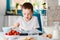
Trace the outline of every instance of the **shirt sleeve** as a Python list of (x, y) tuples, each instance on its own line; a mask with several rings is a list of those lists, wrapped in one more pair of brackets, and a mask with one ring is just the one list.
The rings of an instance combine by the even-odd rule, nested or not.
[(39, 28), (39, 25), (37, 17), (35, 17), (35, 23), (34, 28)]

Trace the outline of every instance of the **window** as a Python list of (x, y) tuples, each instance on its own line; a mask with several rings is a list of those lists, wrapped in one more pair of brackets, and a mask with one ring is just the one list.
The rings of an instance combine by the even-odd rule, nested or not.
[(31, 2), (34, 7), (34, 10), (39, 9), (43, 9), (42, 7), (43, 5), (42, 4), (47, 1), (45, 0), (10, 0), (10, 9), (15, 9), (16, 2), (17, 3), (21, 4), (18, 6), (18, 10), (22, 9), (21, 8), (20, 5), (21, 5), (25, 2)]
[(58, 5), (60, 5), (60, 0), (58, 0)]

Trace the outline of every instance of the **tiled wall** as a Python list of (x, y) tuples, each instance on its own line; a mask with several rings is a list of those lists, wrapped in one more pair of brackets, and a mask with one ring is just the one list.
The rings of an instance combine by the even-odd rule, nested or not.
[(48, 4), (47, 17), (47, 22), (48, 26), (52, 26), (54, 21), (59, 21), (60, 23), (60, 6), (58, 6), (58, 0), (47, 0)]

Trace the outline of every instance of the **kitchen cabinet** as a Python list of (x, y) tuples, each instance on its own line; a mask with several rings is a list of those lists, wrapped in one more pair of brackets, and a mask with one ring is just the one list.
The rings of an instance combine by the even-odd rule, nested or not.
[(5, 15), (5, 17), (4, 26), (7, 27), (13, 25), (19, 17), (21, 15), (13, 15), (15, 16), (11, 15)]

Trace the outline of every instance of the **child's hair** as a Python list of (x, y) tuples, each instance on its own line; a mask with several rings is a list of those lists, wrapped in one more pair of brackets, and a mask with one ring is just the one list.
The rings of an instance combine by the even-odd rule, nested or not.
[(33, 11), (33, 5), (31, 3), (27, 2), (25, 2), (22, 6), (22, 8), (27, 9), (31, 9), (32, 13)]

